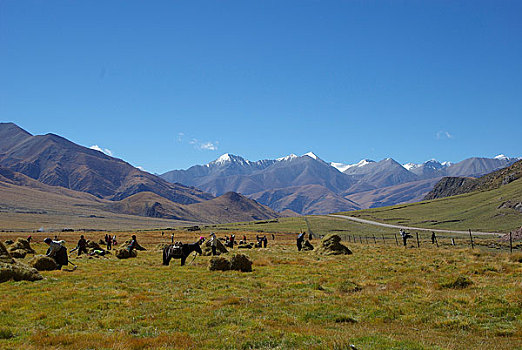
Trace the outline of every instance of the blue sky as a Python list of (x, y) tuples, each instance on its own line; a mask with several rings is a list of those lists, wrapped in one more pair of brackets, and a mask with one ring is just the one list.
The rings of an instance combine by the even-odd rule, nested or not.
[(0, 121), (13, 121), (33, 134), (56, 133), (85, 146), (96, 145), (137, 166), (159, 173), (208, 162), (227, 152), (255, 160), (313, 151), (326, 161), (354, 163), (363, 158), (379, 160), (390, 156), (402, 163), (433, 159), (456, 161), (473, 156), (522, 156), (520, 141), (522, 117), (522, 2), (518, 1), (104, 1), (27, 1), (1, 0), (0, 9)]

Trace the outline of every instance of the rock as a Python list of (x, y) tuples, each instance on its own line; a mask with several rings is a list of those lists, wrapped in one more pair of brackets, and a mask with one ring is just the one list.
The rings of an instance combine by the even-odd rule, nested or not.
[(322, 239), (320, 245), (316, 250), (317, 254), (326, 255), (348, 255), (353, 254), (347, 247), (340, 243), (341, 239), (338, 235), (334, 234), (329, 234)]
[(52, 258), (45, 255), (36, 255), (28, 262), (32, 267), (39, 271), (48, 271), (57, 270), (58, 266), (55, 260)]
[(231, 258), (230, 262), (230, 266), (231, 270), (235, 270), (245, 272), (251, 272), (252, 270), (252, 262), (249, 257), (243, 254), (236, 254)]
[[(202, 255), (204, 256), (208, 256), (212, 255), (211, 243), (209, 239), (207, 241), (203, 243), (202, 250)], [(227, 253), (228, 251), (224, 245), (220, 240), (217, 240), (216, 249), (217, 256), (224, 253)]]
[(137, 252), (136, 250), (132, 250), (131, 254), (127, 248), (121, 248), (116, 251), (116, 255), (115, 255), (118, 259), (122, 259), (133, 258), (137, 257)]
[(4, 244), (0, 242), (0, 283), (10, 280), (18, 281), (23, 280), (33, 281), (40, 280), (43, 278), (36, 269), (30, 267), (24, 264), (20, 263), (13, 259)]
[(231, 269), (231, 265), (230, 261), (223, 257), (212, 257), (209, 262), (209, 270), (212, 271), (226, 271)]

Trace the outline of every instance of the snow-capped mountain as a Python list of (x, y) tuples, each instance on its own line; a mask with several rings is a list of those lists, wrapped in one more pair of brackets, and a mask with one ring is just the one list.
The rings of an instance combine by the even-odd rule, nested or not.
[[(387, 205), (420, 198), (424, 195), (422, 191), (430, 192), (427, 184), (432, 184), (431, 179), (439, 179), (444, 176), (478, 176), (512, 164), (518, 159), (499, 155), (493, 158), (471, 158), (458, 163), (442, 162), (432, 159), (421, 164), (409, 163), (401, 165), (390, 157), (377, 162), (366, 158), (354, 164), (348, 164), (336, 162), (326, 163), (312, 151), (299, 156), (292, 154), (275, 159), (251, 161), (236, 155), (226, 153), (206, 165), (197, 165), (185, 170), (173, 170), (160, 176), (168, 181), (197, 187), (215, 195), (220, 195), (229, 191), (235, 191), (252, 197), (264, 204), (278, 210), (290, 209), (301, 214), (317, 214), (330, 212), (338, 204), (340, 210), (345, 210), (348, 205), (362, 208), (379, 204)], [(354, 198), (363, 202), (357, 203), (345, 201)]]
[(375, 161), (367, 159), (364, 159), (359, 162), (355, 164), (345, 164), (341, 163), (331, 162), (330, 165), (334, 167), (340, 171), (344, 173), (347, 170), (351, 168), (360, 168), (365, 166), (371, 163), (374, 163)]

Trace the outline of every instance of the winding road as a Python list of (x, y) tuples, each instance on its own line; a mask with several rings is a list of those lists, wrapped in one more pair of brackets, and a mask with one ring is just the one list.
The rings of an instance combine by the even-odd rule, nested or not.
[[(378, 222), (364, 219), (356, 218), (356, 217), (341, 215), (331, 214), (327, 216), (341, 218), (361, 223), (368, 224), (385, 227), (401, 229), (410, 230), (427, 231), (432, 232), (432, 231), (436, 232), (445, 233), (464, 234), (468, 235), (470, 233), (467, 231), (448, 230), (440, 229), (433, 229), (414, 227), (398, 225), (388, 224)], [(490, 232), (484, 232), (472, 231), (472, 235), (489, 235), (504, 236), (500, 233)]]

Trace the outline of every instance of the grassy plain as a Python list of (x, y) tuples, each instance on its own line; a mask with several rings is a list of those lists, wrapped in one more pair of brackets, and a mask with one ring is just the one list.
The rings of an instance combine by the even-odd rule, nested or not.
[(515, 203), (522, 202), (522, 178), (511, 183), (494, 190), (479, 192), (474, 192), (466, 194), (416, 203), (349, 212), (344, 214), (385, 223), (427, 228), (440, 229), (463, 230), (471, 229), (475, 231), (507, 233), (522, 226), (522, 214), (513, 209), (500, 207), (503, 203), (509, 200)]
[[(149, 250), (130, 260), (71, 258), (78, 268), (75, 272), (60, 271), (44, 272), (45, 280), (34, 282), (8, 282), (0, 284), (0, 349), (179, 349), (183, 348), (242, 349), (348, 349), (351, 343), (358, 349), (522, 349), (522, 266), (520, 253), (492, 252), (464, 248), (423, 246), (419, 248), (406, 248), (390, 244), (374, 244), (346, 243), (355, 254), (341, 257), (323, 257), (311, 252), (296, 252), (294, 228), (306, 226), (303, 219), (290, 218), (278, 224), (239, 224), (206, 228), (205, 235), (212, 229), (220, 236), (233, 233), (253, 240), (256, 234), (275, 232), (275, 241), (270, 238), (268, 249), (242, 251), (254, 260), (253, 273), (208, 271), (208, 257), (199, 257), (190, 265), (181, 268), (177, 260), (170, 267), (161, 266), (161, 253), (156, 247), (168, 241), (171, 232), (182, 241), (193, 241), (201, 234), (176, 231), (139, 231), (138, 240)], [(310, 219), (311, 228), (356, 231), (364, 225), (319, 217)], [(79, 234), (67, 233), (59, 237), (74, 243)], [(105, 233), (88, 234), (88, 238), (98, 240)], [(46, 247), (39, 242), (33, 246), (41, 253)], [(16, 233), (2, 234), (2, 240), (15, 237)], [(120, 240), (131, 233), (117, 233)], [(43, 235), (35, 234), (35, 239), (40, 242)]]

